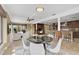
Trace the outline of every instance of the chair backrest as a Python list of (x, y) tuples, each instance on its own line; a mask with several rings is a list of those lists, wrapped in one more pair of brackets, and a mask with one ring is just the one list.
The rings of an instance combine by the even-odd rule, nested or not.
[(23, 34), (22, 32), (17, 32), (19, 39), (21, 39)]
[(18, 34), (17, 33), (13, 33), (13, 40), (18, 40), (19, 38)]
[(22, 44), (24, 48), (26, 46), (23, 38), (22, 39)]
[(23, 47), (25, 47), (29, 45), (29, 44), (28, 40), (27, 40), (30, 36), (28, 32), (27, 32), (23, 34), (22, 41)]
[(23, 33), (23, 37), (25, 40), (29, 38), (31, 36), (30, 33), (31, 32), (25, 32), (27, 33)]
[(45, 55), (45, 52), (43, 44), (37, 44), (30, 42), (30, 54), (33, 55)]
[(26, 38), (26, 40), (22, 38), (22, 44), (24, 48), (25, 48), (29, 47), (30, 43)]
[(60, 50), (63, 38), (60, 38), (58, 41), (58, 42), (55, 48), (54, 47), (55, 51), (59, 51)]

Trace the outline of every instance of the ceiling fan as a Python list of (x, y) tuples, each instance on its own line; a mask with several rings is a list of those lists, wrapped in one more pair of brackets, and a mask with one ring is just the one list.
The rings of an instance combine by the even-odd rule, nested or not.
[(27, 22), (28, 20), (29, 22), (34, 20), (33, 17), (33, 16), (37, 15), (34, 13), (29, 17), (27, 18)]
[(27, 21), (31, 22), (29, 21), (35, 20), (28, 17), (27, 20)]
[(36, 19), (33, 19), (33, 16), (37, 15), (34, 13), (29, 17), (28, 17), (26, 22), (29, 24), (33, 24), (33, 22), (32, 21)]

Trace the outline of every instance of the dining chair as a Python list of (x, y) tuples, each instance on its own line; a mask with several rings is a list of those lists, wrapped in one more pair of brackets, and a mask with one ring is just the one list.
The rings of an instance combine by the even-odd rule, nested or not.
[(26, 51), (27, 52), (30, 53), (29, 49), (30, 47), (30, 43), (27, 39), (31, 36), (27, 34), (29, 33), (24, 33), (22, 39), (22, 43), (24, 50), (24, 55)]
[(43, 44), (38, 44), (31, 42), (30, 43), (30, 54), (33, 55), (45, 55), (45, 50)]
[(50, 45), (45, 44), (46, 48), (46, 50), (52, 53), (59, 53), (61, 48), (61, 44), (63, 39), (61, 37), (58, 41), (56, 46), (55, 47), (55, 48), (50, 47)]

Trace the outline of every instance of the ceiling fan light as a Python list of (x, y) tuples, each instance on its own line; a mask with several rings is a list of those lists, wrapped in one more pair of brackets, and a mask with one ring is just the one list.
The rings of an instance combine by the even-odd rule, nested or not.
[(37, 7), (36, 10), (38, 12), (43, 12), (44, 10), (44, 8), (42, 7)]

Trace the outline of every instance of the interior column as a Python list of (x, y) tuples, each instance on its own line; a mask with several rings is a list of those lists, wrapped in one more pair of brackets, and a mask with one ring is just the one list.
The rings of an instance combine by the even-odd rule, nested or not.
[(56, 38), (60, 39), (62, 36), (62, 35), (60, 28), (61, 28), (60, 24), (61, 26), (60, 21), (60, 17), (58, 17), (58, 31), (56, 33)]
[(58, 17), (58, 31), (60, 31), (60, 17)]

